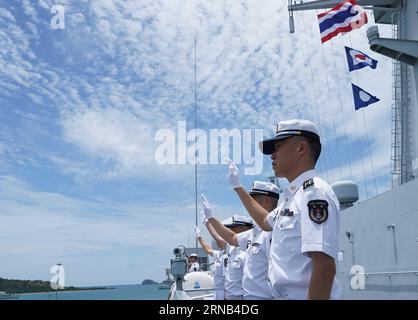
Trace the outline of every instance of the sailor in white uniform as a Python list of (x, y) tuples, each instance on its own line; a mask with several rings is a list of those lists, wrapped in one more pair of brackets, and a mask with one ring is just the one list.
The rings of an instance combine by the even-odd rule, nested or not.
[(198, 257), (196, 253), (191, 253), (188, 260), (189, 260), (189, 268), (188, 272), (195, 272), (200, 270), (200, 266), (198, 262), (197, 263)]
[[(196, 236), (203, 250), (209, 255), (213, 257), (214, 261), (214, 266), (212, 270), (212, 275), (214, 279), (214, 284), (215, 300), (224, 300), (225, 296), (225, 268), (227, 256), (225, 252), (225, 248), (220, 250), (213, 249), (202, 237), (199, 228), (196, 226), (195, 228)], [(211, 225), (207, 223), (207, 219), (204, 217), (203, 223), (208, 229), (212, 235)], [(218, 244), (218, 247), (221, 247), (225, 244)]]
[(214, 279), (215, 300), (224, 300), (225, 298), (225, 280), (227, 257), (225, 250), (214, 250), (213, 253), (213, 258), (215, 259), (213, 271), (212, 272)]
[[(211, 224), (219, 235), (231, 245), (238, 246), (241, 250), (245, 250), (247, 254), (247, 259), (244, 268), (242, 285), (244, 292), (244, 300), (269, 300), (273, 299), (271, 287), (268, 281), (268, 267), (271, 232), (263, 231), (260, 227), (256, 225), (250, 230), (236, 234), (222, 225), (216, 218), (211, 218)], [(252, 189), (250, 193), (251, 197), (265, 209), (270, 212), (276, 208), (279, 197), (280, 190), (274, 183), (259, 181), (254, 181)]]
[(268, 277), (272, 287), (274, 299), (338, 299), (340, 295), (340, 286), (335, 277), (336, 271), (335, 262), (338, 250), (339, 214), (339, 203), (331, 187), (324, 181), (317, 176), (314, 168), (321, 151), (321, 146), (319, 132), (313, 123), (306, 120), (295, 119), (277, 123), (276, 136), (271, 139), (260, 142), (260, 148), (264, 154), (271, 154), (272, 164), (276, 177), (286, 178), (289, 182), (289, 187), (283, 193), (283, 201), (278, 207), (270, 213), (255, 202), (248, 194), (239, 182), (239, 170), (231, 161), (229, 165), (229, 178), (231, 183), (247, 210), (262, 229), (268, 231), (272, 231), (272, 240), (271, 245)]
[[(242, 285), (243, 272), (246, 261), (246, 250), (242, 250), (237, 246), (232, 246), (226, 243), (226, 241), (221, 238), (225, 245), (226, 246), (225, 251), (228, 257), (225, 273), (225, 300), (243, 300), (244, 292)], [(240, 215), (235, 215), (228, 219), (229, 221), (224, 223), (225, 227), (230, 228), (235, 233), (240, 233), (251, 229), (253, 226), (252, 220), (247, 217)], [(207, 199), (202, 195), (205, 216), (210, 224), (213, 217), (210, 205)]]
[[(246, 250), (242, 250), (237, 246), (227, 244), (226, 250), (228, 258), (227, 263), (225, 275), (225, 300), (242, 300), (244, 295), (244, 291), (242, 285), (243, 276), (243, 272), (246, 262), (247, 255)], [(246, 231), (253, 227), (252, 221), (248, 218), (243, 216), (238, 215), (234, 215), (229, 223), (225, 224), (225, 227), (230, 228), (232, 232), (237, 233), (241, 233)]]
[[(252, 241), (247, 250), (247, 261), (244, 270), (243, 282), (244, 296), (244, 300), (273, 300), (272, 289), (268, 281), (268, 263), (269, 254), (270, 250), (271, 232), (267, 232), (260, 229), (257, 236)], [(243, 243), (242, 240), (238, 239), (241, 248)], [(255, 228), (259, 228), (257, 225)]]

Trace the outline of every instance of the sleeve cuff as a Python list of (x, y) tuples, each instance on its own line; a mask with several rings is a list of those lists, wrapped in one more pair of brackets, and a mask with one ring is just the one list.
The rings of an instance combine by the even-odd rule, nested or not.
[(302, 248), (301, 252), (305, 254), (309, 252), (322, 252), (333, 258), (336, 262), (337, 258), (337, 250), (336, 250), (333, 248), (324, 244), (318, 243), (304, 243), (302, 244)]
[(247, 248), (247, 237), (243, 235), (246, 233), (242, 233), (244, 234), (237, 234), (236, 236), (238, 244), (238, 246), (240, 249), (245, 251)]
[(266, 220), (268, 224), (269, 224), (272, 229), (274, 228), (274, 221), (275, 215), (269, 214)]

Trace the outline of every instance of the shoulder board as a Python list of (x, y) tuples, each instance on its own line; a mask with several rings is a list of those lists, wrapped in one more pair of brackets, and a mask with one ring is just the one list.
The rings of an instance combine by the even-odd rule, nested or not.
[(313, 178), (311, 178), (307, 180), (303, 183), (303, 188), (304, 190), (313, 185), (314, 185), (314, 181)]

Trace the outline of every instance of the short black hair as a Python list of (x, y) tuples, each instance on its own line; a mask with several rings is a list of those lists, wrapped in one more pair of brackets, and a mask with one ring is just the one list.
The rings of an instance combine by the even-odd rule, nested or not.
[(313, 139), (309, 137), (304, 136), (300, 136), (301, 140), (307, 142), (309, 146), (309, 149), (310, 155), (315, 164), (316, 164), (319, 158), (321, 151), (321, 144), (317, 139)]
[(278, 197), (274, 197), (269, 195), (259, 194), (250, 194), (251, 198), (252, 197), (255, 201), (258, 196), (258, 198), (262, 197), (266, 197), (270, 199), (271, 199), (272, 202), (273, 200), (273, 204), (274, 202), (276, 207), (279, 199)]

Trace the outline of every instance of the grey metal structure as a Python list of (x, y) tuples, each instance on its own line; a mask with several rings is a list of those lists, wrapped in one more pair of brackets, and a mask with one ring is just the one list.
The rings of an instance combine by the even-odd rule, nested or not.
[[(414, 200), (418, 192), (418, 178), (390, 191), (363, 202), (358, 203), (351, 207), (342, 211), (341, 233), (339, 238), (340, 250), (338, 265), (338, 277), (343, 287), (343, 299), (418, 299), (418, 204)], [(359, 265), (363, 268), (358, 276), (364, 279), (364, 289), (352, 286), (353, 266)]]
[[(418, 193), (418, 103), (418, 0), (357, 0), (357, 3), (367, 9), (373, 10), (376, 24), (392, 24), (393, 38), (380, 38), (377, 25), (370, 28), (367, 33), (371, 50), (389, 57), (393, 59), (393, 104), (392, 149), (393, 179), (392, 190), (365, 201), (344, 206), (341, 215), (340, 251), (338, 255), (338, 277), (341, 281), (344, 299), (418, 299), (418, 201), (415, 201)], [(293, 11), (331, 8), (343, 0), (314, 1), (304, 2), (289, 0), (289, 16), (290, 32), (295, 31)]]

